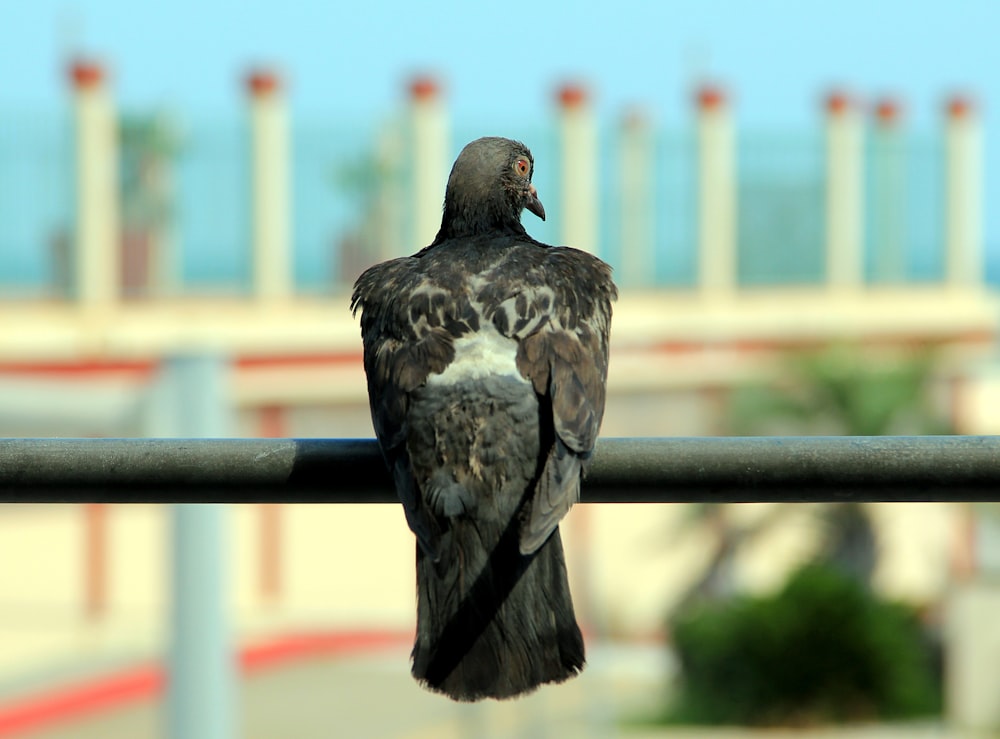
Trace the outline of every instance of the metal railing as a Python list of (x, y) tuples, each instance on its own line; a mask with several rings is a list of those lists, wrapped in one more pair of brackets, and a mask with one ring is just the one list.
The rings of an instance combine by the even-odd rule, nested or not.
[[(1000, 501), (1000, 436), (953, 436), (887, 437), (729, 437), (600, 439), (581, 492), (583, 502), (813, 502)], [(392, 502), (396, 499), (375, 440), (365, 439), (0, 439), (0, 502), (227, 503), (291, 502), (333, 503)]]

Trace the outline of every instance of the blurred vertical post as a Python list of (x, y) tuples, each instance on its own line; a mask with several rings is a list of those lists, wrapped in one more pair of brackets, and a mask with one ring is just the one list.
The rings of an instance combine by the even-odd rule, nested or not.
[[(168, 736), (172, 739), (234, 739), (237, 735), (235, 726), (236, 666), (226, 606), (227, 595), (224, 522), (225, 508), (219, 504), (179, 504), (172, 507), (171, 559), (172, 563), (169, 675), (167, 698)], [(174, 357), (166, 360), (155, 394), (150, 430), (159, 437), (226, 437), (231, 429), (227, 385), (227, 362), (210, 354)]]
[(706, 85), (697, 92), (698, 121), (699, 184), (698, 189), (699, 259), (699, 288), (707, 297), (718, 297), (732, 293), (737, 283), (736, 224), (736, 172), (733, 125), (730, 107), (723, 91), (718, 87)]
[(428, 76), (419, 76), (411, 81), (410, 88), (412, 139), (412, 196), (413, 208), (412, 233), (413, 241), (405, 247), (408, 253), (430, 244), (440, 228), (443, 204), (449, 164), (448, 152), (449, 140), (447, 119), (439, 85), (436, 80)]
[(74, 103), (76, 138), (76, 203), (75, 250), (72, 270), (74, 296), (84, 311), (103, 312), (113, 307), (118, 298), (121, 269), (118, 152), (118, 130), (116, 114), (108, 88), (105, 69), (93, 60), (78, 60), (71, 65), (70, 73), (75, 92)]
[(84, 552), (85, 579), (84, 608), (86, 618), (91, 621), (98, 621), (105, 613), (107, 601), (108, 561), (108, 505), (99, 503), (88, 503), (83, 506), (85, 539)]
[(948, 101), (946, 108), (945, 149), (946, 153), (945, 212), (946, 246), (946, 280), (948, 285), (957, 288), (968, 288), (982, 284), (983, 210), (983, 160), (981, 123), (972, 102), (967, 98), (956, 96)]
[(863, 245), (864, 191), (862, 136), (863, 132), (861, 115), (855, 102), (844, 92), (834, 91), (826, 99), (826, 274), (827, 286), (833, 290), (846, 291), (859, 289), (864, 283)]
[(873, 185), (872, 220), (874, 248), (872, 279), (882, 282), (901, 282), (905, 276), (904, 226), (905, 222), (905, 168), (903, 143), (901, 133), (901, 112), (899, 104), (891, 98), (884, 98), (876, 104), (873, 155)]
[(271, 70), (257, 69), (248, 74), (247, 85), (250, 97), (251, 143), (252, 233), (252, 266), (253, 296), (260, 301), (280, 301), (291, 297), (293, 290), (291, 245), (291, 189), (287, 101), (278, 75)]
[[(581, 84), (568, 83), (559, 88), (557, 96), (560, 118), (561, 164), (561, 243), (595, 254), (597, 249), (598, 208), (596, 127), (585, 88)], [(579, 534), (579, 538), (571, 534), (566, 549), (568, 559), (576, 563), (572, 570), (579, 574), (582, 588), (576, 590), (577, 601), (585, 618), (594, 612), (589, 607), (589, 586), (590, 574), (587, 536), (589, 511), (578, 506), (573, 515), (563, 523), (563, 530)]]
[[(376, 164), (379, 168), (379, 180), (374, 205), (374, 214), (366, 223), (372, 242), (376, 248), (367, 257), (377, 260), (388, 259), (415, 251), (419, 242), (407, 243), (403, 220), (406, 198), (405, 188), (398, 175), (405, 159), (405, 137), (399, 120), (393, 120), (383, 127), (376, 140)], [(366, 260), (365, 267), (372, 262)]]
[(560, 115), (561, 171), (561, 191), (562, 197), (560, 213), (561, 233), (561, 242), (596, 255), (598, 248), (598, 157), (596, 125), (586, 90), (581, 84), (567, 83), (560, 88), (557, 95)]
[(655, 276), (655, 261), (653, 231), (653, 165), (655, 160), (650, 125), (643, 113), (633, 109), (625, 115), (621, 127), (620, 210), (622, 281), (624, 285), (639, 286), (652, 284)]
[[(557, 91), (560, 143), (560, 183), (561, 199), (559, 212), (560, 242), (595, 255), (599, 253), (599, 220), (600, 202), (598, 182), (600, 155), (597, 133), (597, 125), (587, 89), (581, 83), (563, 84)], [(578, 617), (585, 630), (602, 633), (593, 596), (594, 571), (592, 553), (592, 510), (578, 505), (561, 524), (568, 567), (573, 576), (573, 593)], [(541, 737), (547, 735), (542, 697), (537, 700), (524, 703), (525, 722), (520, 728), (520, 736)], [(606, 703), (604, 694), (585, 694), (587, 715), (602, 714)], [(606, 736), (608, 727), (600, 722), (592, 720), (587, 722), (589, 728)], [(638, 247), (638, 243), (622, 240), (622, 258)], [(641, 176), (638, 168), (628, 173), (622, 171), (623, 185), (628, 175)], [(628, 218), (623, 201), (623, 221)], [(623, 131), (623, 150), (627, 133)]]
[(1000, 613), (1000, 589), (986, 577), (979, 577), (955, 586), (949, 594), (945, 625), (945, 643), (947, 647), (945, 699), (949, 723), (957, 729), (969, 731), (994, 732), (1000, 727), (1000, 703), (997, 699), (997, 687), (1000, 680), (1000, 633), (996, 628), (997, 618)]
[[(949, 723), (955, 730), (994, 736), (1000, 727), (1000, 632), (996, 627), (1000, 611), (1000, 508), (994, 504), (964, 504), (958, 510), (953, 541), (952, 578), (945, 599), (943, 642), (945, 646), (944, 688), (946, 713)], [(1000, 364), (994, 362), (978, 362), (968, 370), (958, 386), (954, 405), (955, 425), (959, 433), (973, 435), (1000, 435), (1000, 416), (995, 412), (1000, 405)]]
[(150, 135), (153, 139), (153, 151), (146, 163), (148, 180), (146, 197), (151, 198), (155, 215), (148, 234), (150, 254), (149, 259), (149, 291), (156, 296), (175, 296), (181, 287), (181, 257), (176, 236), (176, 214), (177, 190), (174, 171), (174, 158), (180, 146), (180, 134), (176, 121), (170, 113), (159, 111), (152, 120)]
[[(282, 591), (283, 507), (281, 503), (265, 503), (257, 506), (259, 518), (259, 575), (258, 584), (261, 601), (268, 604), (275, 604), (279, 599)], [(261, 438), (280, 438), (286, 435), (285, 409), (277, 405), (269, 405), (260, 409), (259, 431)]]

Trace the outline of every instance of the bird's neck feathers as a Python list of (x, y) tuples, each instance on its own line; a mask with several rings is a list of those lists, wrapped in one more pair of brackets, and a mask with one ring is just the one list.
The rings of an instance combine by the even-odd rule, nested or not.
[(520, 220), (521, 210), (500, 197), (484, 198), (459, 198), (449, 191), (446, 195), (441, 226), (434, 243), (436, 244), (449, 239), (489, 235), (509, 234), (519, 236), (528, 236)]

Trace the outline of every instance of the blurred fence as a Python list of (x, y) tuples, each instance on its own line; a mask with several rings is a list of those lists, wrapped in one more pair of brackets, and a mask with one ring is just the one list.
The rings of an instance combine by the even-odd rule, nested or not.
[[(246, 120), (168, 120), (172, 144), (150, 154), (148, 140), (122, 141), (123, 248), (129, 248), (129, 230), (152, 228), (164, 231), (169, 255), (164, 270), (169, 293), (244, 293), (250, 289), (250, 152)], [(344, 289), (364, 264), (423, 247), (409, 236), (413, 219), (406, 126), (391, 122), (379, 128), (304, 119), (291, 124), (291, 178), (293, 273), (297, 292), (322, 293)], [(740, 132), (736, 140), (738, 280), (741, 285), (810, 284), (824, 280), (826, 163), (820, 131), (783, 133)], [(74, 166), (70, 119), (0, 111), (0, 291), (5, 296), (65, 295), (74, 223)], [(943, 145), (935, 138), (901, 131), (889, 136), (874, 131), (865, 136), (864, 251), (866, 278), (872, 282), (926, 281), (942, 279), (944, 228)], [(632, 278), (620, 268), (631, 250), (652, 251), (640, 260), (653, 266), (647, 281), (662, 288), (695, 284), (697, 259), (697, 166), (695, 130), (652, 131), (649, 241), (627, 244), (623, 239), (623, 186), (619, 176), (621, 131), (608, 127), (599, 133), (599, 254), (613, 264), (626, 284)], [(554, 127), (515, 132), (531, 146), (536, 160), (536, 184), (551, 217), (543, 223), (526, 215), (527, 230), (542, 241), (559, 243), (564, 214), (558, 206), (560, 144)], [(484, 131), (457, 128), (451, 138), (453, 152)], [(163, 222), (149, 223), (148, 200), (156, 203)], [(166, 169), (166, 179), (142, 176), (151, 166)]]
[(247, 126), (222, 120), (199, 120), (185, 125), (180, 131), (176, 157), (177, 180), (172, 215), (174, 220), (181, 282), (189, 288), (198, 291), (225, 288), (237, 291), (248, 290), (250, 278), (250, 206), (248, 135)]
[(738, 138), (738, 224), (737, 228), (738, 276), (741, 284), (750, 285), (820, 283), (824, 277), (825, 251), (825, 165), (823, 143), (820, 135), (748, 133)]
[(2, 111), (0, 115), (0, 295), (45, 296), (61, 292), (66, 285), (73, 218), (73, 184), (71, 122), (68, 117), (50, 117), (23, 112)]

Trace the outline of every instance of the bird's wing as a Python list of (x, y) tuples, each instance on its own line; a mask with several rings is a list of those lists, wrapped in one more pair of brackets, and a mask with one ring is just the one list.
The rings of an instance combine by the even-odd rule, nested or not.
[(518, 340), (517, 364), (521, 374), (532, 382), (545, 414), (550, 408), (554, 440), (543, 465), (532, 501), (531, 512), (521, 535), (520, 551), (530, 554), (541, 546), (579, 496), (580, 474), (595, 445), (604, 411), (612, 301), (617, 297), (608, 265), (585, 252), (565, 247), (545, 248), (540, 262), (522, 272), (523, 280), (498, 298), (490, 316), (500, 332)]
[(353, 311), (362, 310), (361, 325), (371, 413), (375, 431), (404, 509), (408, 524), (426, 553), (436, 560), (437, 524), (426, 508), (414, 478), (406, 446), (409, 394), (424, 383), (429, 374), (441, 372), (454, 358), (452, 333), (441, 318), (444, 312), (443, 291), (426, 280), (414, 258), (402, 258), (376, 265), (361, 275), (355, 285), (351, 306)]

